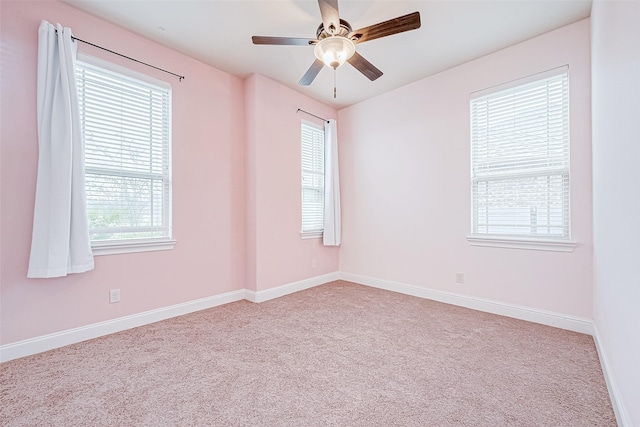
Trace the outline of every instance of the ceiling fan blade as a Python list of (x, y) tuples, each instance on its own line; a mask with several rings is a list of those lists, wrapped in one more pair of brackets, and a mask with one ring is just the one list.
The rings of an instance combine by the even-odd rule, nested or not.
[(354, 31), (347, 36), (355, 43), (359, 43), (403, 32), (420, 28), (421, 24), (419, 11), (409, 14), (376, 24)]
[(376, 80), (378, 78), (384, 74), (372, 64), (359, 54), (356, 51), (353, 56), (347, 60), (351, 65), (363, 74), (372, 81)]
[(316, 59), (315, 61), (308, 70), (303, 76), (298, 83), (299, 85), (304, 86), (309, 86), (313, 81), (320, 71), (324, 66), (323, 62)]
[[(340, 21), (338, 7), (338, 0), (318, 0), (324, 28), (329, 34), (332, 34), (335, 29), (336, 30), (340, 29)], [(334, 30), (331, 29), (333, 26)]]
[(307, 38), (279, 37), (263, 36), (253, 36), (252, 38), (253, 44), (260, 45), (297, 45), (304, 46), (313, 45), (317, 43), (317, 39)]

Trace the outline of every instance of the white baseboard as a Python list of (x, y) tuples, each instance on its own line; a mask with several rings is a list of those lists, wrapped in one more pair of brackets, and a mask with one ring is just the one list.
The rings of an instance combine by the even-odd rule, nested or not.
[(591, 335), (593, 334), (593, 324), (590, 320), (552, 312), (479, 298), (420, 287), (412, 285), (368, 277), (340, 271), (340, 279), (364, 285), (418, 297), (428, 299), (481, 311), (528, 321)]
[(307, 289), (337, 280), (339, 279), (339, 271), (330, 273), (291, 283), (257, 292), (248, 290), (245, 290), (245, 299), (255, 303), (259, 303), (273, 299), (296, 292)]
[(550, 312), (457, 294), (342, 272), (334, 272), (257, 292), (245, 289), (170, 306), (51, 334), (0, 346), (0, 362), (7, 361), (42, 352), (94, 338), (189, 313), (244, 299), (257, 303), (266, 301), (333, 281), (341, 279), (364, 285), (483, 311), (593, 335), (593, 323), (588, 320)]
[(631, 427), (631, 422), (625, 406), (619, 394), (610, 366), (605, 349), (602, 345), (602, 341), (597, 327), (594, 322), (594, 332), (593, 336), (603, 372), (604, 377), (611, 400), (612, 405), (616, 418), (619, 427)]
[(39, 353), (72, 344), (167, 319), (178, 316), (244, 299), (245, 295), (245, 289), (169, 306), (118, 318), (67, 330), (0, 346), (0, 362), (3, 362)]
[(80, 327), (0, 346), (0, 362), (3, 362), (35, 354), (117, 332), (205, 309), (245, 299), (257, 303), (262, 302), (330, 282), (338, 279), (339, 272), (331, 273), (257, 292), (244, 289), (148, 311)]

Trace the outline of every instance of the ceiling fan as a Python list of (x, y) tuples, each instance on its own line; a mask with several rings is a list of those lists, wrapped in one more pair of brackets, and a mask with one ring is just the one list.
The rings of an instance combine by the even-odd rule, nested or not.
[(380, 77), (384, 73), (356, 52), (356, 44), (419, 28), (421, 24), (419, 11), (353, 31), (351, 26), (347, 21), (340, 19), (338, 9), (338, 0), (318, 0), (322, 21), (316, 32), (316, 38), (273, 37), (269, 36), (252, 36), (253, 44), (262, 45), (288, 45), (315, 46), (314, 51), (316, 59), (297, 84), (304, 86), (310, 85), (324, 66), (336, 69), (346, 61), (372, 81)]

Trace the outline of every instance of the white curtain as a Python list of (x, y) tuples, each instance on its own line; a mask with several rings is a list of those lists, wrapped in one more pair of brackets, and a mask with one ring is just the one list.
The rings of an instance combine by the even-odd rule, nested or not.
[(39, 28), (37, 84), (37, 109), (39, 156), (32, 241), (28, 273), (28, 277), (39, 278), (65, 276), (70, 273), (79, 273), (93, 269), (94, 265), (88, 230), (85, 188), (83, 143), (79, 118), (77, 91), (75, 78), (76, 42), (72, 41), (70, 29), (57, 24), (57, 28), (43, 20)]
[(336, 121), (332, 119), (325, 123), (325, 182), (324, 221), (323, 244), (326, 246), (339, 246), (341, 243), (341, 225), (340, 202), (339, 174), (338, 153), (337, 128)]

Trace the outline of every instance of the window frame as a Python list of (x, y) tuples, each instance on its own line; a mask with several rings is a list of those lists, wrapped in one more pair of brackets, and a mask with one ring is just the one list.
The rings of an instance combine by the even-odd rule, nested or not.
[[(172, 108), (172, 87), (170, 83), (149, 76), (100, 58), (78, 52), (77, 62), (104, 69), (108, 72), (119, 74), (125, 77), (139, 80), (144, 83), (159, 87), (169, 91), (169, 134), (167, 152), (167, 164), (168, 170), (166, 177), (168, 188), (167, 193), (167, 206), (163, 206), (163, 218), (167, 223), (167, 236), (158, 237), (100, 240), (91, 240), (91, 245), (94, 256), (154, 251), (169, 250), (173, 248), (177, 242), (173, 237), (172, 195), (173, 191), (172, 162), (172, 123), (173, 119)], [(83, 146), (84, 144), (84, 133), (83, 135)]]
[[(304, 229), (305, 215), (304, 188), (304, 177), (305, 171), (303, 168), (304, 144), (303, 135), (305, 126), (321, 133), (322, 135), (322, 188), (317, 187), (322, 193), (322, 217), (324, 221), (324, 187), (326, 152), (325, 129), (324, 131), (324, 126), (302, 119), (300, 127), (300, 137), (301, 163), (300, 167), (301, 175), (301, 211), (301, 217), (300, 235), (302, 239), (306, 239), (323, 238), (324, 228), (320, 229)], [(321, 174), (317, 171), (310, 170), (306, 173), (310, 173)]]
[[(570, 137), (570, 106), (569, 73), (568, 65), (557, 68), (516, 80), (480, 91), (471, 94), (469, 113), (470, 132), (469, 136), (470, 144), (470, 167), (471, 232), (467, 237), (468, 242), (473, 246), (479, 246), (539, 250), (549, 251), (572, 252), (577, 245), (571, 238), (571, 185), (570, 148), (571, 144)], [(478, 226), (476, 222), (477, 216), (475, 210), (477, 206), (475, 187), (475, 183), (479, 182), (478, 177), (474, 175), (474, 118), (472, 113), (474, 102), (489, 96), (559, 76), (566, 75), (566, 104), (562, 106), (566, 111), (566, 153), (567, 159), (566, 172), (567, 188), (566, 193), (567, 205), (563, 213), (566, 217), (566, 236), (556, 238), (548, 235), (541, 236), (520, 234), (514, 234), (480, 233), (476, 232)], [(523, 178), (527, 176), (553, 176), (550, 172), (546, 174), (540, 173), (532, 175), (525, 171), (511, 173), (513, 179)], [(491, 176), (485, 175), (484, 179), (496, 179), (496, 175)]]

